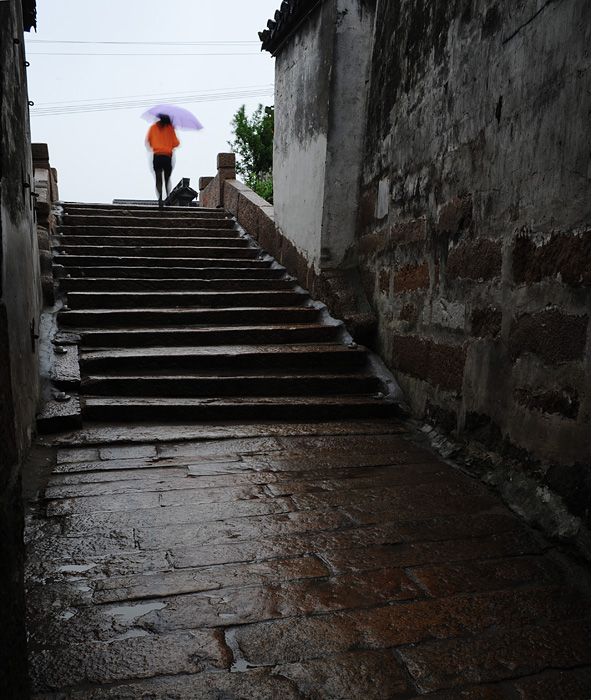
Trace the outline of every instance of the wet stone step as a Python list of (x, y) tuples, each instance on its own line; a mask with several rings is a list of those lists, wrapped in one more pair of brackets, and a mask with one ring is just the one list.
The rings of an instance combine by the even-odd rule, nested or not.
[(183, 247), (216, 247), (245, 248), (249, 246), (249, 241), (244, 237), (212, 236), (209, 230), (206, 235), (198, 236), (193, 233), (181, 236), (171, 236), (168, 231), (164, 236), (107, 236), (85, 235), (63, 235), (59, 237), (59, 243), (53, 247), (57, 249), (68, 248), (72, 246), (122, 246), (145, 247), (160, 246)]
[(160, 238), (173, 237), (177, 238), (192, 237), (221, 237), (233, 239), (243, 238), (239, 232), (231, 227), (220, 226), (217, 221), (209, 225), (197, 227), (172, 227), (166, 226), (164, 221), (160, 226), (130, 227), (111, 227), (75, 226), (61, 225), (59, 235), (80, 238), (91, 236), (96, 236), (108, 238), (126, 238), (151, 237)]
[(188, 398), (182, 399), (162, 398), (88, 397), (82, 400), (84, 417), (89, 420), (106, 421), (119, 420), (129, 422), (149, 420), (166, 421), (201, 420), (251, 420), (254, 414), (259, 420), (334, 420), (346, 418), (366, 419), (371, 418), (384, 418), (392, 415), (392, 406), (384, 401), (371, 397), (353, 396), (262, 397), (213, 399), (205, 398)]
[(96, 216), (141, 217), (151, 217), (159, 219), (178, 218), (228, 218), (228, 213), (218, 208), (168, 207), (160, 211), (156, 201), (152, 206), (134, 206), (108, 205), (104, 204), (92, 205), (73, 203), (64, 203), (64, 217), (73, 216), (83, 216), (90, 217), (94, 220)]
[(132, 214), (123, 216), (107, 215), (83, 215), (66, 213), (63, 218), (63, 227), (78, 227), (96, 230), (103, 228), (133, 228), (142, 227), (195, 228), (215, 226), (225, 229), (232, 229), (235, 220), (224, 216), (207, 215), (179, 216), (175, 215), (161, 216), (145, 215), (141, 216)]
[(165, 291), (135, 292), (131, 293), (121, 292), (69, 292), (67, 297), (69, 309), (95, 309), (172, 308), (176, 307), (183, 308), (194, 307), (213, 308), (279, 306), (284, 307), (301, 305), (308, 299), (308, 295), (302, 292), (290, 290), (266, 291), (189, 291), (185, 292)]
[(189, 310), (172, 308), (162, 309), (97, 309), (59, 312), (58, 321), (62, 326), (86, 328), (94, 327), (109, 328), (120, 326), (128, 328), (164, 326), (181, 326), (210, 324), (223, 325), (251, 323), (256, 324), (283, 324), (313, 322), (317, 319), (318, 310), (310, 307), (246, 308), (193, 309)]
[(97, 351), (88, 351), (82, 354), (81, 365), (85, 374), (131, 370), (171, 368), (205, 371), (226, 369), (230, 370), (247, 369), (252, 371), (262, 369), (269, 370), (283, 367), (292, 369), (329, 367), (339, 371), (362, 369), (367, 360), (365, 351), (360, 348), (349, 348), (339, 344), (295, 345), (249, 345), (178, 348), (157, 347), (137, 349), (112, 349)]
[(208, 291), (259, 291), (291, 289), (294, 285), (293, 280), (284, 278), (272, 279), (259, 278), (255, 279), (229, 279), (161, 279), (111, 278), (69, 278), (60, 279), (60, 289), (65, 292), (91, 291), (95, 292), (118, 291), (150, 291), (158, 289), (164, 291), (195, 291), (199, 290)]
[(176, 267), (153, 266), (149, 267), (133, 266), (101, 265), (93, 266), (67, 265), (67, 277), (62, 277), (60, 284), (69, 278), (138, 278), (155, 281), (160, 280), (191, 279), (199, 280), (224, 279), (230, 280), (235, 278), (256, 280), (263, 279), (279, 279), (285, 275), (285, 269), (280, 266), (271, 267), (268, 263), (257, 261), (247, 261), (248, 268), (241, 265), (234, 266), (224, 262), (218, 261), (207, 266), (184, 267), (180, 265)]
[(227, 258), (215, 257), (176, 257), (164, 258), (160, 257), (110, 256), (96, 256), (68, 255), (60, 254), (54, 257), (54, 263), (74, 270), (83, 267), (89, 268), (102, 266), (147, 267), (185, 267), (189, 268), (220, 267), (234, 268), (244, 266), (263, 268), (270, 266), (270, 261), (253, 258), (240, 258), (228, 256)]
[(86, 395), (104, 396), (183, 397), (237, 397), (298, 396), (368, 394), (377, 393), (379, 386), (378, 380), (370, 375), (347, 373), (347, 375), (299, 374), (293, 372), (288, 375), (279, 372), (272, 374), (260, 374), (236, 376), (195, 376), (191, 375), (149, 376), (123, 376), (87, 377), (82, 380), (81, 391)]
[(134, 257), (159, 259), (164, 258), (190, 258), (194, 257), (243, 259), (254, 258), (260, 254), (259, 249), (239, 246), (228, 247), (218, 246), (209, 247), (205, 245), (185, 246), (152, 246), (144, 245), (139, 247), (135, 246), (87, 246), (83, 245), (63, 246), (57, 246), (62, 256), (91, 256), (99, 261), (110, 256), (120, 256), (124, 258)]
[(82, 346), (86, 348), (143, 348), (152, 346), (173, 347), (202, 346), (236, 344), (284, 344), (322, 342), (331, 342), (341, 327), (316, 323), (280, 325), (246, 325), (242, 324), (229, 327), (204, 327), (196, 329), (165, 327), (155, 329), (139, 328), (127, 328), (123, 330), (97, 330), (85, 329), (80, 331)]

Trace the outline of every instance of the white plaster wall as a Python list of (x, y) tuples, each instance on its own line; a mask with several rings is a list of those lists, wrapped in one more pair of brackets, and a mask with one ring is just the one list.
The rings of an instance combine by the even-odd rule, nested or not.
[(326, 148), (326, 135), (320, 133), (306, 145), (295, 142), (286, 145), (281, 157), (275, 159), (274, 174), (274, 203), (275, 221), (282, 233), (291, 241), (310, 264), (319, 269), (321, 253), (321, 235), (324, 189)]
[(313, 13), (276, 57), (274, 165), (274, 206), (277, 226), (312, 266), (319, 270), (321, 251), (321, 233), (326, 171), (329, 95), (333, 34), (333, 2), (325, 2)]

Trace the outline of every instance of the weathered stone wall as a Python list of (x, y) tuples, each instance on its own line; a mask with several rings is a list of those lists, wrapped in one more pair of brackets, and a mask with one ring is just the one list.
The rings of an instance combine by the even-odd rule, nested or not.
[[(590, 67), (591, 5), (577, 0), (451, 0), (445, 4), (421, 0), (348, 2), (349, 20), (355, 7), (357, 41), (347, 39), (348, 61), (342, 64), (337, 49), (344, 2), (325, 0), (301, 26), (290, 27), (288, 11), (264, 41), (277, 54), (276, 83), (275, 217), (282, 250), (294, 250), (293, 258), (314, 282), (307, 287), (330, 305), (330, 274), (337, 277), (359, 313), (366, 311), (354, 280), (356, 270), (377, 323), (374, 347), (395, 372), (414, 414), (479, 450), (508, 499), (532, 513), (533, 522), (545, 519), (532, 511), (552, 501), (556, 514), (564, 507), (581, 520), (567, 526), (557, 515), (549, 530), (572, 534), (588, 518), (591, 493), (591, 376), (590, 289), (591, 250)], [(331, 128), (346, 118), (342, 106), (353, 91), (367, 107), (359, 122), (364, 141), (360, 156), (355, 131), (339, 141), (340, 161), (362, 166), (356, 195), (338, 199), (327, 191), (327, 182), (344, 171), (329, 168)], [(350, 212), (355, 219), (355, 235), (339, 239), (326, 236), (326, 222)], [(363, 83), (338, 80), (356, 59)], [(371, 38), (363, 29), (373, 19)]]
[(37, 339), (41, 306), (41, 292), (36, 228), (34, 218), (33, 176), (29, 132), (22, 12), (20, 0), (0, 3), (0, 533), (0, 685), (2, 697), (19, 699), (28, 697), (26, 674), (26, 644), (24, 627), (23, 556), (23, 515), (21, 497), (21, 465), (31, 438), (38, 398), (39, 384)]
[(424, 0), (377, 3), (359, 220), (359, 241), (352, 255), (358, 259), (364, 286), (379, 321), (379, 351), (392, 367), (416, 416), (423, 417), (460, 436), (483, 444), (565, 499), (571, 512), (588, 520), (591, 491), (591, 333), (591, 163), (589, 143), (591, 96), (589, 91), (591, 4), (570, 0), (560, 2), (485, 0), (434, 3)]

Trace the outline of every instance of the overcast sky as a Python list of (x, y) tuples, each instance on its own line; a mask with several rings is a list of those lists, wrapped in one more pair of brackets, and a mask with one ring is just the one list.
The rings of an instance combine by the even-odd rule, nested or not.
[(140, 115), (153, 104), (176, 103), (191, 110), (206, 127), (199, 132), (178, 131), (181, 146), (177, 149), (172, 184), (187, 176), (196, 190), (200, 176), (214, 175), (217, 153), (230, 151), (227, 142), (232, 139), (231, 120), (238, 108), (245, 103), (249, 116), (259, 104), (273, 105), (274, 59), (266, 52), (261, 52), (258, 36), (280, 5), (280, 0), (107, 0), (91, 3), (78, 0), (37, 0), (37, 33), (26, 34), (29, 90), (32, 141), (48, 143), (52, 166), (58, 170), (60, 199), (67, 201), (110, 202), (116, 198), (155, 199), (154, 181), (150, 157), (144, 143), (149, 124)]

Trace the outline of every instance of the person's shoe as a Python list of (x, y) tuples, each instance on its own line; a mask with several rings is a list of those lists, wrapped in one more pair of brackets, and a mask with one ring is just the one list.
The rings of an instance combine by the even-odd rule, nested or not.
[(158, 205), (159, 209), (163, 209), (163, 202), (162, 198), (159, 198), (158, 203)]

